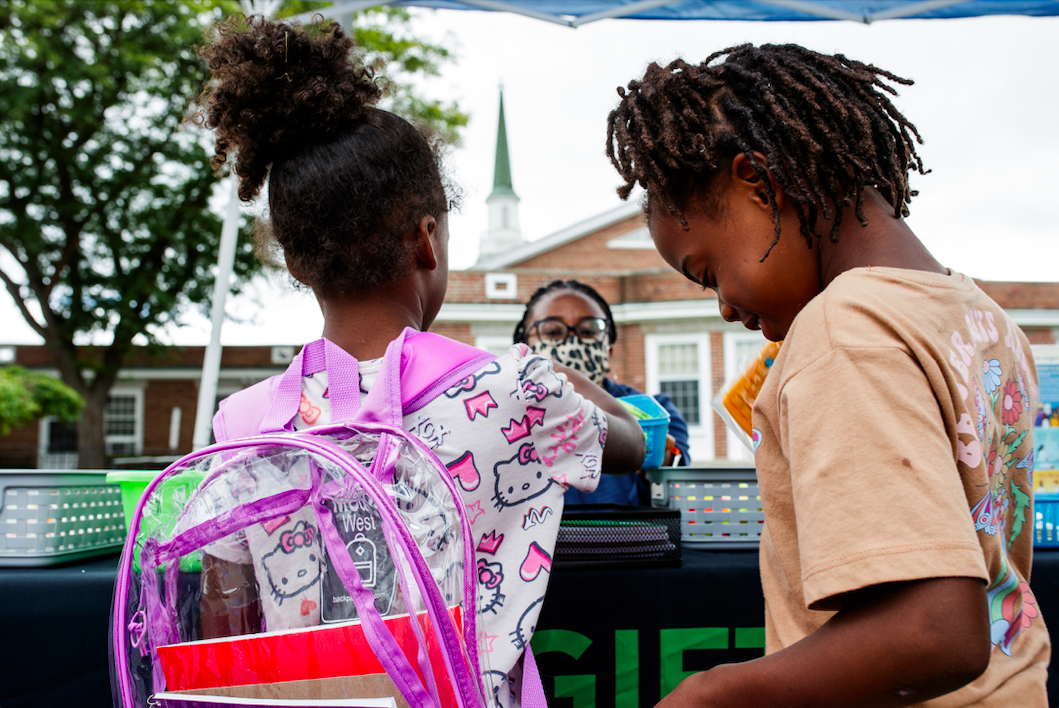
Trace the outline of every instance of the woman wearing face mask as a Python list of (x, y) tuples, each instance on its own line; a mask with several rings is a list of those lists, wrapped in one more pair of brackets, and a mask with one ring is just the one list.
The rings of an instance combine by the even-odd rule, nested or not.
[[(525, 312), (514, 333), (514, 343), (527, 343), (532, 351), (553, 360), (557, 364), (580, 371), (614, 397), (642, 393), (633, 387), (613, 381), (607, 376), (610, 372), (609, 358), (618, 333), (608, 304), (593, 287), (572, 279), (554, 281), (536, 291), (527, 304)], [(566, 504), (650, 504), (648, 486), (641, 475), (603, 475), (596, 490), (588, 494), (572, 488), (565, 493)], [(653, 396), (671, 415), (667, 438), (667, 451), (663, 466), (674, 465), (673, 448), (679, 450), (679, 465), (690, 465), (687, 423), (668, 395), (660, 393)]]

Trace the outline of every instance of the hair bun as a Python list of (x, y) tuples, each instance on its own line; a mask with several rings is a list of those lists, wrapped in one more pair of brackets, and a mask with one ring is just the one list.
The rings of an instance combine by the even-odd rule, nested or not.
[(249, 201), (258, 193), (273, 162), (301, 151), (305, 146), (327, 141), (374, 106), (381, 94), (371, 70), (356, 62), (353, 39), (335, 22), (326, 22), (319, 16), (306, 25), (270, 21), (261, 16), (235, 15), (215, 26), (213, 40), (199, 52), (208, 63), (212, 78), (203, 98), (204, 125), (216, 130), (216, 155), (211, 162), (218, 170), (228, 159), (229, 153), (235, 152), (234, 173), (239, 177), (239, 198)]

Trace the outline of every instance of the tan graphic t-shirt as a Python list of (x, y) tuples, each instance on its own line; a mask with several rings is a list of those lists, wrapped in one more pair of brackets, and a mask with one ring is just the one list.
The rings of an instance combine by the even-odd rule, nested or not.
[(1037, 404), (1037, 376), (1026, 337), (969, 277), (884, 268), (859, 268), (839, 276), (798, 315), (758, 397), (753, 416), (756, 461), (766, 522), (761, 544), (761, 574), (766, 603), (766, 641), (768, 653), (790, 646), (824, 624), (841, 606), (841, 594), (881, 583), (939, 577), (980, 577), (987, 585), (993, 648), (988, 671), (972, 684), (923, 705), (936, 706), (1046, 706), (1045, 682), (1050, 653), (1049, 635), (1028, 582), (1032, 559), (1033, 427)]

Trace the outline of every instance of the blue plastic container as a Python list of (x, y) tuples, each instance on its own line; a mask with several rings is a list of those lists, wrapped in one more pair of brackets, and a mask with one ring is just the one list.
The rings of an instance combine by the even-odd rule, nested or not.
[(1034, 548), (1059, 548), (1059, 493), (1053, 492), (1042, 492), (1035, 495), (1034, 504)]
[(637, 420), (645, 433), (647, 450), (642, 469), (651, 469), (661, 467), (664, 458), (666, 447), (666, 437), (669, 425), (670, 415), (653, 397), (645, 394), (634, 394), (620, 397), (620, 399), (638, 408), (650, 417)]

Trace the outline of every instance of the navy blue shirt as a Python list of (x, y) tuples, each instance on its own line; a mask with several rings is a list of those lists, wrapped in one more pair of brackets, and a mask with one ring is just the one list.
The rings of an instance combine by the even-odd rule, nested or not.
[[(571, 487), (564, 495), (565, 504), (617, 504), (640, 505), (640, 494), (638, 490), (638, 474), (616, 475), (603, 474), (596, 490), (588, 494)], [(673, 436), (681, 455), (680, 466), (689, 466), (690, 460), (687, 423), (669, 396), (663, 393), (658, 393), (653, 396), (670, 414), (668, 433)], [(604, 388), (610, 395), (617, 397), (642, 393), (632, 386), (616, 383), (607, 378), (604, 382)]]

